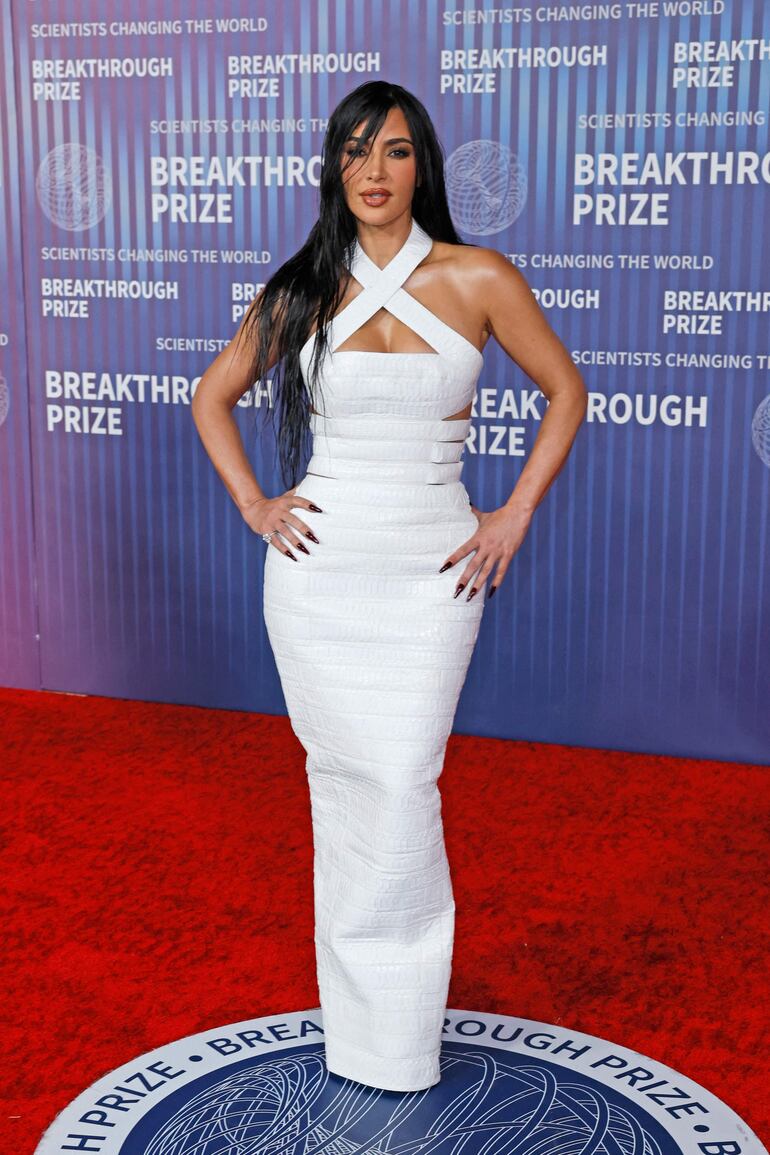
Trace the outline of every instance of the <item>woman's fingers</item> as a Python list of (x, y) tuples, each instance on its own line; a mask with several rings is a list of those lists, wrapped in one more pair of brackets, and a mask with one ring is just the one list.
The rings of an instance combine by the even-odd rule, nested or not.
[(290, 512), (284, 513), (284, 521), (292, 526), (311, 540), (318, 542), (318, 540), (308, 525), (298, 517)]
[(291, 547), (308, 555), (311, 553), (298, 535), (303, 534), (318, 544), (318, 539), (306, 522), (291, 512), (291, 507), (296, 506), (322, 512), (320, 508), (308, 499), (294, 494), (294, 490), (290, 490), (275, 500), (279, 510), (279, 522), (274, 529), (270, 544), (274, 545), (280, 552), (296, 561), (298, 560)]
[(454, 597), (458, 596), (473, 580), (474, 593), (468, 592), (468, 599), (475, 594), (482, 583), (480, 579), (474, 576), (483, 566), (486, 560), (486, 555), (480, 555), (478, 552), (467, 564), (458, 579)]
[[(496, 561), (500, 560), (491, 554), (489, 554), (476, 575), (468, 579), (472, 581), (466, 600), (470, 600), (478, 591), (482, 587), (489, 577)], [(499, 583), (499, 572), (498, 574), (498, 585)]]
[(462, 574), (458, 579), (455, 597), (459, 594), (483, 562), (478, 553), (479, 546), (477, 535), (474, 534), (449, 555), (439, 571), (441, 573), (467, 556), (471, 551), (476, 551), (469, 560)]
[(508, 561), (499, 561), (496, 573), (494, 579), (487, 588), (487, 601), (492, 596), (501, 583), (508, 569)]
[(282, 522), (278, 528), (278, 532), (288, 543), (291, 546), (308, 555), (310, 552), (294, 531), (292, 527), (287, 524), (286, 517), (292, 515), (284, 515)]
[(476, 549), (478, 545), (476, 534), (464, 542), (448, 556), (439, 571), (439, 573), (443, 572), (449, 567), (454, 565), (468, 554), (472, 549)]
[(289, 506), (294, 507), (298, 505), (316, 512), (323, 512), (323, 510), (310, 500), (302, 496), (297, 497), (292, 495)]
[(444, 572), (446, 568), (467, 556), (471, 549), (475, 551), (458, 577), (454, 597), (458, 596), (467, 588), (466, 601), (474, 597), (489, 578), (493, 570), (497, 566), (493, 588), (497, 588), (505, 575), (513, 553), (506, 549), (489, 549), (485, 551), (478, 543), (475, 534), (449, 556), (439, 572)]
[(275, 530), (269, 543), (285, 556), (287, 555), (296, 561), (298, 559), (285, 544), (280, 535), (281, 531)]

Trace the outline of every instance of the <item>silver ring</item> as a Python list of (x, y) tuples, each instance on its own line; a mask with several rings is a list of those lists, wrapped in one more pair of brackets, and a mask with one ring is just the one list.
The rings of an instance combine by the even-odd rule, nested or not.
[(263, 533), (261, 536), (264, 541), (269, 544), (272, 537), (278, 531), (272, 531), (269, 533)]

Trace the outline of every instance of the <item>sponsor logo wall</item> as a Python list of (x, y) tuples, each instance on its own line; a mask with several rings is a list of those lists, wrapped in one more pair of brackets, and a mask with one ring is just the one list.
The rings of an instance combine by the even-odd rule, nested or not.
[(0, 310), (0, 639), (0, 677), (3, 683), (35, 688), (41, 684), (35, 572), (35, 547), (32, 503), (30, 425), (23, 290), (22, 228), (18, 181), (18, 118), (15, 93), (14, 47), (11, 32), (10, 0), (0, 0), (0, 17), (2, 21), (0, 85), (0, 275), (3, 285)]
[[(457, 716), (457, 730), (480, 734), (767, 763), (770, 746), (770, 539), (770, 292), (768, 230), (770, 67), (770, 10), (760, 0), (518, 6), (374, 3), (200, 4), (79, 4), (2, 2), (2, 257), (6, 291), (0, 326), (0, 464), (2, 680), (4, 684), (279, 713), (286, 711), (260, 611), (265, 544), (242, 521), (200, 444), (189, 410), (197, 380), (233, 335), (252, 295), (303, 242), (317, 214), (321, 146), (328, 115), (344, 94), (370, 78), (393, 80), (414, 91), (431, 112), (444, 145), (450, 207), (463, 239), (500, 250), (521, 270), (583, 375), (591, 397), (586, 421), (485, 619)], [(533, 444), (547, 405), (536, 384), (492, 341), (487, 346), (462, 477), (475, 504), (489, 510), (506, 500)], [(282, 490), (269, 429), (256, 442), (246, 399), (235, 411), (261, 484), (272, 495)]]

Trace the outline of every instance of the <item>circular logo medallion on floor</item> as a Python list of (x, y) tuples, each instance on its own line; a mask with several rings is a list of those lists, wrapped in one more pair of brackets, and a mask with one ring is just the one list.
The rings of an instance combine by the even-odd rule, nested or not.
[(449, 1009), (442, 1046), (440, 1082), (425, 1091), (405, 1092), (379, 1090), (326, 1072), (320, 1009), (245, 1021), (189, 1036), (136, 1058), (98, 1080), (58, 1115), (42, 1137), (36, 1155), (77, 1151), (114, 1155), (251, 1155), (261, 1152), (307, 1155), (327, 1146), (337, 1155), (366, 1148), (417, 1155), (605, 1155), (767, 1155), (765, 1147), (733, 1111), (703, 1087), (654, 1059), (597, 1037), (528, 1019)]

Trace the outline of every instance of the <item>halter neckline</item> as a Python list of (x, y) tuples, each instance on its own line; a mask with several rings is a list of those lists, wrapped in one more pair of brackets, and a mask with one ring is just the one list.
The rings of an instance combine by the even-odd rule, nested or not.
[(378, 266), (366, 253), (357, 235), (353, 243), (350, 267), (354, 277), (356, 267), (366, 266), (372, 275), (391, 274), (396, 271), (395, 262), (404, 263), (409, 262), (413, 269), (430, 252), (433, 246), (433, 240), (429, 235), (418, 223), (416, 218), (412, 217), (410, 230), (404, 242), (391, 259), (382, 267)]
[[(329, 356), (381, 308), (385, 308), (420, 336), (430, 346), (437, 361), (451, 366), (451, 371), (459, 371), (471, 357), (476, 365), (483, 363), (483, 354), (463, 336), (401, 287), (412, 272), (432, 250), (434, 241), (413, 216), (409, 233), (402, 245), (384, 267), (380, 268), (365, 252), (357, 236), (348, 249), (348, 268), (363, 290), (328, 323), (327, 348)], [(340, 350), (341, 356), (376, 359), (399, 358), (406, 363), (410, 357), (420, 357), (422, 366), (429, 354), (422, 352), (397, 352), (354, 350)], [(311, 356), (311, 346), (315, 338), (315, 332), (306, 341), (299, 356)]]

